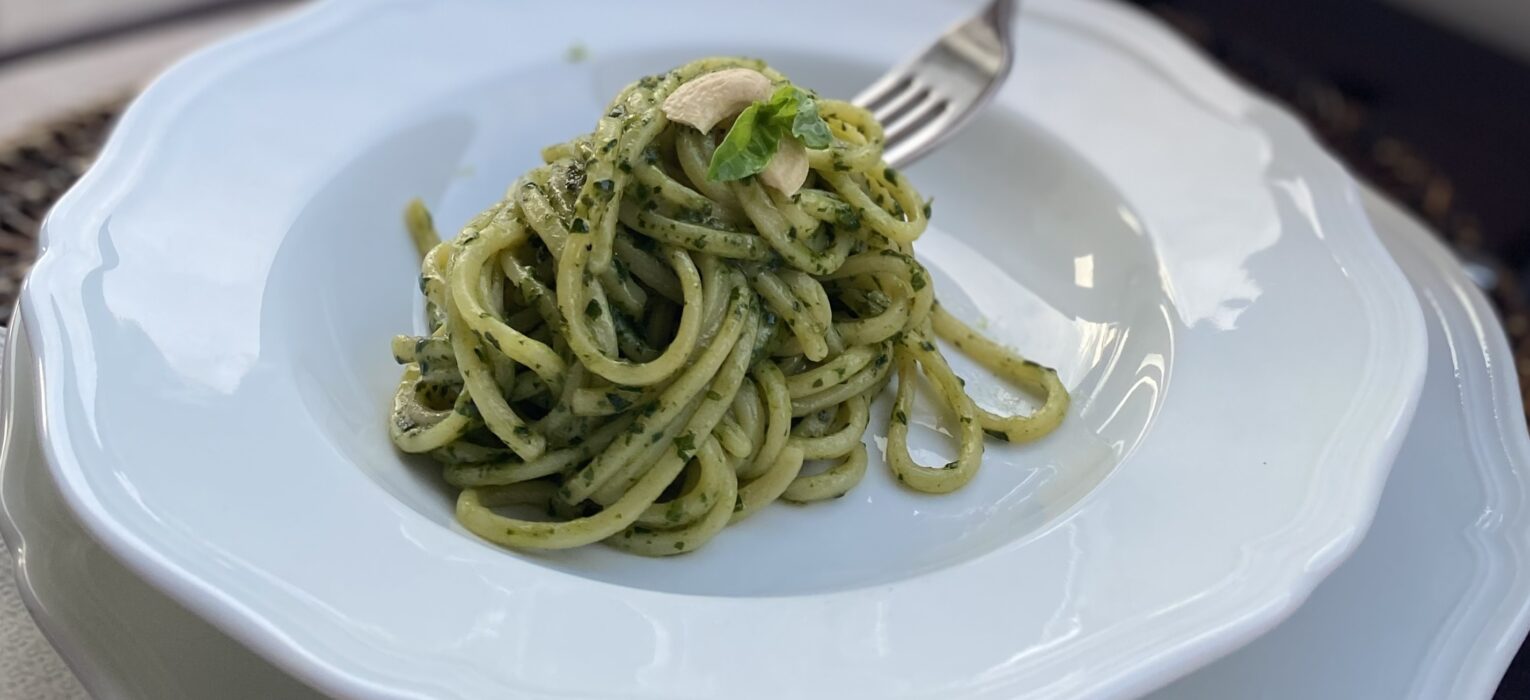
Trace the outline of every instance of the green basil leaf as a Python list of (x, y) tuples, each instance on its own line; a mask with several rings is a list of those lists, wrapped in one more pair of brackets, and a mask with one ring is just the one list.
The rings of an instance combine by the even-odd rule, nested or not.
[(820, 115), (816, 101), (811, 94), (790, 85), (784, 85), (773, 94), (767, 106), (771, 114), (771, 121), (779, 126), (783, 133), (789, 133), (801, 140), (807, 148), (820, 149), (829, 147), (833, 140), (826, 121)]
[(765, 105), (765, 109), (777, 123), (790, 123), (797, 113), (799, 103), (806, 94), (792, 85), (782, 85), (772, 95)]
[(812, 97), (803, 93), (797, 104), (790, 128), (791, 133), (802, 141), (805, 146), (812, 149), (821, 149), (828, 148), (832, 143), (832, 137), (827, 122), (820, 116), (816, 102)]
[(819, 115), (815, 103), (809, 100), (805, 107), (799, 108), (791, 128), (791, 133), (802, 141), (805, 146), (812, 149), (826, 149), (832, 144), (832, 137), (827, 124)]
[(716, 181), (730, 181), (742, 179), (762, 172), (778, 148), (781, 129), (769, 119), (773, 114), (765, 113), (765, 119), (761, 119), (762, 103), (756, 103), (751, 105), (740, 114), (715, 152), (709, 164), (707, 178)]
[(715, 152), (709, 165), (708, 178), (715, 181), (738, 180), (762, 172), (777, 152), (780, 138), (796, 137), (808, 148), (821, 149), (831, 145), (832, 137), (826, 121), (822, 118), (812, 95), (791, 85), (783, 85), (774, 92), (769, 100), (752, 104), (741, 113)]

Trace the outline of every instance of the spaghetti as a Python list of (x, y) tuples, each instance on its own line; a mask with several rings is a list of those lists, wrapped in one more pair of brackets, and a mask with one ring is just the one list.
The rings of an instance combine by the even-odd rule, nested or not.
[[(927, 273), (911, 252), (930, 212), (911, 185), (882, 161), (882, 128), (862, 108), (799, 91), (786, 116), (810, 128), (820, 119), (829, 137), (806, 151), (807, 174), (801, 188), (789, 194), (753, 175), (718, 180), (715, 165), (747, 118), (740, 114), (726, 137), (669, 120), (661, 106), (682, 84), (719, 71), (748, 68), (782, 90), (797, 90), (759, 61), (713, 57), (641, 80), (618, 95), (591, 134), (543, 150), (544, 163), (513, 183), (505, 198), (471, 220), (454, 240), (441, 242), (423, 205), (411, 203), (405, 220), (421, 254), (429, 333), (394, 339), (394, 356), (405, 367), (389, 420), (392, 439), (404, 452), (429, 454), (443, 465), (446, 481), (460, 489), (455, 515), (466, 528), (489, 541), (516, 548), (567, 549), (601, 541), (645, 556), (691, 551), (776, 499), (807, 503), (841, 496), (861, 481), (869, 461), (863, 439), (874, 397), (897, 377), (885, 457), (897, 480), (918, 492), (947, 493), (969, 482), (980, 464), (986, 433), (1008, 441), (1033, 440), (1059, 425), (1069, 400), (1055, 373), (980, 336), (938, 305)], [(976, 406), (934, 342), (939, 335), (993, 372), (1044, 398), (1042, 407), (1028, 416), (999, 416)], [(957, 459), (946, 465), (921, 466), (908, 454), (908, 417), (921, 371), (959, 425)], [(510, 517), (506, 506), (531, 506), (542, 516)], [(828, 468), (804, 471), (804, 463), (820, 459)]]

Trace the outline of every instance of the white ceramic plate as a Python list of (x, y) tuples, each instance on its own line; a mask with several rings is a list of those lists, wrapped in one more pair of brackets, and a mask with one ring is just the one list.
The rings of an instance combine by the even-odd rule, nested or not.
[[(13, 559), (15, 579), (3, 585), (16, 585), (38, 626), (91, 696), (99, 700), (165, 700), (218, 698), (222, 700), (319, 700), (322, 696), (272, 666), (129, 571), (90, 537), (64, 502), (43, 460), (36, 413), (39, 399), (35, 357), (22, 329), (24, 313), (14, 316), (0, 378), (0, 411), (5, 412), (0, 457), (0, 531)], [(8, 671), (19, 674), (32, 670), (33, 659), (16, 658)]]
[(1154, 700), (1248, 698), (1490, 698), (1530, 628), (1530, 573), (1526, 557), (1530, 541), (1530, 442), (1512, 354), (1490, 304), (1443, 245), (1397, 206), (1370, 194), (1366, 208), (1383, 241), (1408, 276), (1426, 316), (1431, 351), (1423, 398), (1383, 494), (1374, 524), (1360, 548), (1325, 581), (1290, 619), (1238, 652), (1164, 689)]
[[(1376, 699), (1489, 698), (1530, 626), (1530, 582), (1522, 549), (1530, 538), (1526, 493), (1530, 451), (1510, 351), (1487, 302), (1433, 235), (1375, 195), (1366, 195), (1367, 209), (1377, 229), (1424, 303), (1431, 350), (1424, 395), (1382, 497), (1375, 523), (1353, 556), (1320, 585), (1292, 617), (1245, 648), (1156, 693), (1154, 700), (1239, 697)], [(61, 500), (37, 448), (35, 369), (24, 336), (19, 336), (3, 377), (7, 449), (0, 457), (0, 527), (16, 558), (18, 580), (38, 621), (94, 695), (103, 698), (319, 698), (131, 573), (89, 538)]]
[[(1344, 174), (1290, 119), (1222, 78), (1160, 28), (1127, 12), (1088, 2), (1030, 3), (1019, 25), (1019, 67), (993, 108), (962, 137), (908, 174), (936, 199), (939, 228), (921, 246), (947, 302), (1061, 371), (1077, 399), (1064, 431), (1035, 446), (993, 449), (979, 479), (959, 494), (935, 499), (902, 492), (879, 469), (853, 496), (820, 508), (775, 508), (692, 556), (653, 562), (597, 548), (555, 556), (525, 556), (485, 546), (457, 528), (434, 472), (398, 458), (383, 436), (384, 407), (394, 376), (385, 340), (414, 324), (414, 260), (398, 223), (400, 203), (423, 194), (445, 222), (464, 220), (534, 160), (537, 147), (572, 136), (625, 81), (704, 53), (760, 54), (811, 87), (846, 95), (973, 4), (816, 3), (623, 5), (338, 0), (195, 57), (160, 79), (128, 113), (94, 169), (49, 217), (44, 252), (22, 297), (42, 375), (43, 449), (66, 501), (93, 535), (144, 579), (286, 670), (332, 694), (372, 697), (471, 697), (497, 695), (760, 696), (1098, 694), (1144, 691), (1250, 639), (1285, 616), (1360, 540), (1422, 383), (1425, 342), (1421, 317), (1403, 278), (1374, 238)], [(575, 41), (591, 48), (587, 63), (563, 61)]]

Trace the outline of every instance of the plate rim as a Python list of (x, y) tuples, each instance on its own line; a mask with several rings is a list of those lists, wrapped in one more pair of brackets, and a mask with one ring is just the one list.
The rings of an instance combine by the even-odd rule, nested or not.
[[(1472, 337), (1478, 350), (1469, 362), (1458, 356), (1454, 364), (1467, 441), (1474, 447), (1471, 461), (1483, 482), (1500, 485), (1487, 500), (1490, 505), (1510, 498), (1512, 518), (1493, 528), (1470, 527), (1466, 534), (1486, 551), (1508, 554), (1502, 560), (1487, 556), (1475, 557), (1476, 575), (1470, 590), (1475, 595), (1457, 606), (1434, 652), (1466, 635), (1465, 658), (1479, 658), (1476, 664), (1463, 664), (1448, 680), (1446, 690), (1451, 697), (1491, 697), (1530, 633), (1530, 545), (1524, 535), (1530, 532), (1530, 436), (1513, 352), (1509, 345), (1507, 333), (1486, 295), (1475, 285), (1456, 256), (1417, 217), (1383, 194), (1367, 190), (1365, 195), (1373, 216), (1391, 219), (1401, 232), (1399, 238), (1430, 270), (1442, 291), (1451, 293), (1460, 309), (1454, 314), (1438, 314), (1449, 338)], [(1494, 577), (1504, 581), (1508, 589), (1493, 602), (1482, 590)], [(1416, 676), (1413, 688), (1417, 693), (1436, 673), (1426, 669)], [(1461, 627), (1470, 614), (1485, 622), (1478, 629), (1463, 631)], [(1497, 563), (1507, 564), (1507, 573), (1495, 575)]]
[[(1305, 528), (1302, 548), (1304, 568), (1255, 596), (1262, 604), (1235, 624), (1224, 625), (1216, 634), (1186, 640), (1158, 657), (1113, 669), (1106, 677), (1088, 680), (1074, 689), (1093, 693), (1145, 691), (1212, 660), (1274, 626), (1295, 609), (1312, 589), (1356, 547), (1375, 512), (1384, 478), (1418, 402), (1425, 362), (1423, 316), (1411, 296), (1384, 293), (1409, 287), (1360, 212), (1355, 190), (1342, 170), (1283, 109), (1245, 91), (1156, 22), (1137, 10), (1086, 1), (1036, 3), (1027, 12), (1045, 11), (1110, 33), (1122, 50), (1164, 70), (1178, 87), (1270, 120), (1269, 128), (1285, 132), (1284, 144), (1302, 148), (1301, 160), (1348, 202), (1346, 234), (1331, 236), (1329, 250), (1350, 269), (1365, 271), (1377, 286), (1355, 286), (1374, 336), (1410, 338), (1390, 354), (1404, 381), (1372, 371), (1355, 393), (1387, 408), (1364, 433), (1385, 435), (1379, 444), (1343, 445), (1347, 463), (1364, 465), (1363, 474), (1330, 501), (1328, 517), (1340, 522), (1315, 536), (1315, 524)], [(39, 262), (23, 291), (22, 302), (33, 322), (26, 330), (38, 351), (43, 451), (68, 503), (94, 537), (141, 576), (276, 663), (328, 692), (373, 696), (408, 694), (404, 689), (380, 685), (314, 655), (275, 630), (267, 621), (169, 560), (148, 542), (126, 533), (72, 477), (83, 469), (61, 440), (51, 439), (65, 420), (51, 413), (48, 399), (64, 383), (49, 376), (73, 369), (58, 346), (60, 316), (50, 284), (69, 283), (69, 273), (100, 256), (88, 234), (79, 240), (53, 235), (59, 211), (100, 221), (133, 182), (177, 105), (197, 94), (198, 80), (175, 80), (202, 72), (201, 79), (216, 80), (218, 62), (264, 46), (265, 52), (279, 48), (284, 38), (358, 8), (356, 0), (328, 0), (261, 28), (203, 50), (177, 64), (133, 103), (89, 172), (57, 205), (45, 223)], [(976, 693), (998, 695), (1015, 689), (997, 678), (990, 684), (970, 688)], [(1329, 464), (1336, 441), (1319, 461)], [(1353, 425), (1358, 419), (1351, 410), (1342, 421)]]

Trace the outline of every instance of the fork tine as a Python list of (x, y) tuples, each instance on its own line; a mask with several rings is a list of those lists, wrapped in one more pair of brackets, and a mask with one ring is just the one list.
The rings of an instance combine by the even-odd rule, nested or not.
[(854, 103), (869, 110), (884, 127), (884, 155), (887, 161), (901, 167), (922, 156), (965, 125), (987, 101), (1007, 75), (1013, 59), (1012, 24), (1017, 0), (991, 0), (979, 14), (948, 29), (933, 46), (879, 79), (853, 99)]
[(891, 130), (893, 124), (928, 101), (932, 94), (931, 89), (927, 86), (919, 85), (916, 80), (912, 86), (894, 99), (886, 102), (881, 108), (873, 109), (873, 115), (883, 126), (885, 132)]
[(895, 71), (885, 75), (852, 99), (853, 103), (874, 112), (883, 104), (899, 95), (912, 86), (913, 80), (912, 76), (900, 71)]
[[(950, 101), (939, 99), (926, 104), (903, 120), (887, 128), (885, 142), (888, 146), (888, 151), (895, 154), (913, 152), (932, 139), (936, 138), (952, 118), (960, 115), (952, 112)], [(894, 158), (888, 157), (890, 163)]]

